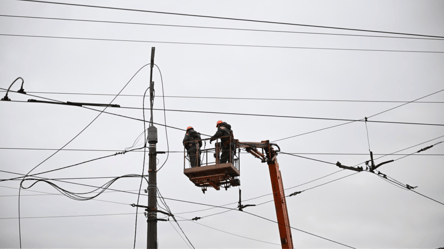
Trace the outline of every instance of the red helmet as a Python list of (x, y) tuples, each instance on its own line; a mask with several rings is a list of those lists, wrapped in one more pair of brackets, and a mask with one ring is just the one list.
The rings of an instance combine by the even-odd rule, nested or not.
[(186, 128), (188, 129), (186, 130), (193, 129), (193, 128), (194, 127), (190, 126)]
[(224, 122), (222, 120), (218, 120), (220, 121), (217, 121), (217, 123), (216, 127), (218, 127), (218, 125), (219, 125)]

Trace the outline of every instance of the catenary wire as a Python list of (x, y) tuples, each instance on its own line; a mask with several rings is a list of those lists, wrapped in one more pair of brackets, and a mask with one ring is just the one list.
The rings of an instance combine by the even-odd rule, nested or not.
[[(291, 154), (304, 155), (331, 155), (352, 156), (365, 156), (369, 155), (366, 153), (342, 152), (291, 152)], [(64, 149), (61, 151), (70, 152), (118, 152), (121, 150), (115, 149), (87, 149), (74, 148), (70, 149)], [(19, 147), (0, 147), (0, 150), (10, 150), (29, 151), (33, 151), (58, 150), (53, 148), (41, 148)], [(444, 154), (432, 153), (428, 153), (424, 154), (423, 153), (419, 154), (412, 154), (415, 156), (444, 156)], [(170, 150), (169, 153), (178, 153), (183, 154), (183, 151), (178, 151)], [(390, 155), (395, 155), (399, 156), (412, 155), (410, 154), (391, 154)], [(383, 153), (373, 153), (373, 155), (389, 155)], [(131, 153), (135, 152), (142, 153), (144, 152), (139, 150), (137, 151), (131, 151)], [(240, 152), (243, 153), (245, 152)]]
[(55, 17), (28, 16), (21, 15), (0, 15), (0, 17), (15, 18), (37, 19), (44, 20), (64, 21), (85, 22), (97, 23), (116, 24), (132, 25), (153, 26), (165, 27), (182, 28), (202, 29), (221, 30), (237, 31), (258, 32), (276, 33), (295, 34), (321, 35), (334, 36), (360, 37), (373, 38), (405, 39), (424, 40), (435, 40), (439, 41), (444, 39), (442, 38), (436, 38), (414, 37), (389, 36), (367, 35), (352, 34), (336, 33), (314, 32), (306, 32), (285, 30), (255, 29), (240, 28), (224, 27), (206, 26), (184, 25), (170, 24), (152, 23), (130, 22), (118, 21), (104, 20), (82, 19), (65, 18)]
[(183, 16), (188, 17), (205, 18), (214, 19), (235, 21), (246, 22), (260, 23), (293, 26), (309, 27), (313, 28), (332, 29), (351, 31), (365, 32), (376, 33), (389, 34), (400, 35), (413, 36), (435, 38), (444, 38), (444, 36), (429, 35), (421, 34), (408, 33), (385, 31), (373, 30), (339, 27), (316, 25), (294, 23), (282, 22), (260, 20), (246, 19), (242, 18), (222, 17), (218, 16), (202, 15), (183, 13), (178, 13), (157, 11), (137, 9), (124, 8), (104, 6), (92, 5), (65, 3), (45, 1), (33, 0), (18, 0), (16, 1), (39, 3), (70, 6), (91, 8), (95, 8), (111, 10), (138, 12), (158, 14), (169, 15)]
[[(171, 98), (196, 99), (234, 100), (240, 100), (263, 101), (291, 101), (314, 102), (335, 102), (358, 103), (405, 103), (410, 101), (392, 100), (364, 100), (342, 99), (316, 99), (286, 98), (271, 98), (237, 97), (223, 97), (209, 96), (205, 97), (201, 96), (189, 96), (167, 95), (158, 96), (158, 97)], [(59, 92), (37, 91), (27, 91), (27, 93), (32, 94), (39, 94), (62, 95), (70, 95), (93, 96), (113, 96), (113, 94), (101, 93), (90, 93), (68, 92)], [(414, 104), (444, 104), (444, 101), (415, 101)], [(137, 94), (120, 94), (119, 97), (143, 97), (143, 95)], [(6, 89), (0, 88), (0, 91), (6, 92)]]
[[(357, 174), (361, 172), (355, 172), (344, 176), (340, 177), (321, 184), (302, 190), (300, 191), (303, 192), (317, 188), (340, 180)], [(344, 172), (344, 169), (342, 169), (326, 175), (307, 182), (299, 185), (287, 188), (284, 189), (287, 190), (295, 188), (324, 178), (329, 176), (340, 172)], [(419, 144), (414, 145), (399, 151), (402, 151), (425, 143), (431, 141), (444, 137), (444, 135), (438, 137)], [(298, 157), (311, 160), (318, 161), (317, 159), (310, 158), (298, 156), (293, 153), (289, 153), (281, 152), (280, 153), (284, 154)], [(271, 194), (266, 194), (256, 197), (244, 200), (245, 201), (247, 201), (259, 198), (270, 195), (273, 193), (269, 193)], [(229, 211), (225, 211), (208, 215), (201, 218), (203, 218), (220, 214), (225, 213), (232, 210), (227, 210)], [(327, 164), (331, 164), (335, 165), (336, 164), (320, 160), (319, 161), (319, 162)], [(256, 205), (258, 206), (267, 203), (271, 202), (274, 200), (270, 200), (259, 204)], [(223, 206), (226, 206), (235, 203), (224, 204)], [(208, 210), (210, 209), (205, 209), (203, 210), (198, 210), (201, 211)], [(407, 156), (413, 155), (411, 154), (407, 154)], [(357, 166), (361, 164), (361, 163), (358, 164), (354, 166)], [(190, 212), (183, 212), (186, 213), (192, 213)], [(405, 158), (404, 156), (400, 159)], [(432, 198), (428, 197), (426, 197), (430, 199)], [(439, 202), (439, 201), (434, 200), (434, 201)], [(196, 211), (191, 211), (194, 212)]]
[[(308, 132), (303, 133), (286, 137), (284, 138), (279, 139), (272, 141), (275, 142), (280, 141), (305, 135), (320, 131), (321, 131), (337, 127), (349, 124), (356, 122), (363, 122), (361, 121), (369, 122), (373, 122), (367, 120), (369, 119), (365, 118), (364, 119), (354, 120), (347, 122), (331, 126), (326, 127)], [(368, 117), (373, 117), (381, 114), (395, 109), (404, 106), (404, 105), (413, 103), (419, 100), (444, 91), (444, 89), (442, 89), (432, 93), (402, 104), (377, 113), (370, 116)]]
[[(142, 122), (146, 122), (142, 119), (136, 118), (128, 116), (115, 113), (108, 112), (106, 111), (100, 110), (85, 106), (79, 106), (75, 105), (76, 107), (80, 107), (85, 109), (97, 112), (101, 112), (106, 114), (128, 119)], [(56, 102), (60, 104), (66, 104), (65, 102), (49, 98), (35, 95), (26, 93), (26, 95), (47, 100)], [(186, 131), (185, 129), (167, 125), (162, 124), (154, 122), (152, 123), (154, 124), (167, 127), (168, 128), (182, 131)], [(201, 133), (201, 135), (207, 136), (211, 136), (206, 134)], [(19, 101), (7, 101), (10, 102), (21, 102)], [(9, 92), (18, 92), (16, 91), (10, 90)], [(4, 89), (5, 88), (1, 88), (0, 86), (0, 89)]]
[[(152, 108), (156, 111), (181, 112), (191, 113), (206, 114), (221, 114), (226, 115), (249, 116), (258, 117), (277, 118), (300, 119), (316, 120), (335, 121), (346, 121), (348, 122), (326, 128), (330, 128), (351, 123), (358, 122), (364, 122), (364, 119), (359, 119), (333, 118), (319, 117), (301, 116), (279, 115), (267, 114), (247, 113), (225, 112), (208, 111), (192, 110), (168, 109), (162, 109)], [(444, 126), (444, 124), (434, 123), (409, 122), (386, 121), (380, 120), (367, 120), (367, 122), (375, 123), (390, 124), (414, 125), (431, 126)], [(119, 109), (129, 109), (138, 110), (142, 108), (136, 107), (128, 107), (120, 106)], [(7, 102), (26, 103), (36, 103), (40, 104), (42, 103), (37, 102), (21, 101), (9, 101)], [(92, 108), (84, 107), (88, 109), (97, 110)], [(274, 142), (279, 141), (284, 139), (280, 139), (278, 140), (274, 140)], [(46, 103), (46, 102), (42, 104), (50, 104), (52, 103)], [(107, 114), (113, 114), (112, 112)], [(165, 126), (167, 125), (159, 124)], [(176, 128), (182, 130), (184, 129)]]
[(175, 45), (187, 45), (210, 46), (237, 47), (252, 48), (260, 48), (283, 49), (292, 49), (315, 50), (345, 51), (364, 52), (378, 52), (401, 53), (415, 53), (438, 54), (443, 54), (444, 51), (410, 50), (382, 49), (374, 49), (352, 48), (344, 48), (322, 47), (289, 46), (265, 45), (243, 44), (214, 43), (192, 42), (166, 41), (126, 39), (97, 38), (87, 37), (61, 36), (40, 35), (18, 34), (4, 33), (0, 33), (0, 36), (12, 37), (37, 38), (54, 39), (77, 40), (100, 41), (121, 42), (144, 43), (166, 44)]

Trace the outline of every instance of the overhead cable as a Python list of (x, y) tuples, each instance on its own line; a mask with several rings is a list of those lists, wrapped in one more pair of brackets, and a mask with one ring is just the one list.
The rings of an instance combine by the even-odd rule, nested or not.
[[(49, 156), (45, 158), (45, 159), (30, 170), (21, 181), (20, 186), (22, 186), (23, 182), (30, 173), (48, 160), (58, 153), (59, 151), (67, 146), (78, 137), (96, 121), (103, 113), (108, 107), (109, 106), (105, 106), (104, 109), (99, 111), (98, 115), (95, 116), (85, 127), (66, 143), (58, 150), (53, 153)], [(133, 79), (146, 65), (144, 65), (138, 70), (136, 72), (130, 79), (109, 103), (110, 106), (119, 95), (128, 85)], [(20, 219), (21, 213), (20, 209), (21, 209), (20, 199), (21, 188), (19, 190), (18, 206), (19, 226), (19, 240), (20, 248), (22, 248), (21, 229), (21, 224)]]
[[(362, 119), (356, 120), (352, 120), (347, 122), (331, 126), (326, 127), (319, 129), (303, 133), (282, 138), (280, 139), (274, 140), (271, 142), (275, 142), (284, 140), (301, 136), (321, 131), (349, 124), (356, 122), (360, 122), (364, 121), (367, 122), (371, 122), (373, 121), (368, 121), (368, 118), (364, 118)], [(413, 103), (419, 100), (444, 91), (444, 89), (442, 89), (413, 100), (394, 107), (377, 113), (370, 116), (368, 117), (373, 117), (401, 107), (405, 105)]]
[(444, 38), (444, 36), (429, 35), (421, 34), (408, 33), (385, 31), (373, 30), (352, 28), (340, 27), (317, 25), (282, 22), (262, 20), (247, 19), (241, 18), (225, 17), (205, 15), (201, 15), (184, 13), (178, 13), (158, 11), (147, 10), (137, 9), (123, 8), (106, 6), (90, 5), (82, 4), (66, 3), (45, 1), (33, 0), (16, 0), (18, 1), (39, 3), (70, 6), (92, 8), (96, 8), (112, 10), (126, 11), (148, 13), (168, 15), (172, 15), (189, 17), (204, 18), (214, 19), (235, 21), (248, 22), (260, 23), (281, 25), (296, 26), (316, 28), (329, 29), (333, 29), (351, 31), (366, 32), (387, 34), (402, 35), (423, 37), (436, 38)]
[[(126, 151), (122, 151), (124, 152), (116, 152), (116, 153), (100, 157), (91, 159), (77, 163), (66, 166), (37, 173), (33, 174), (27, 174), (23, 177), (17, 177), (9, 179), (1, 179), (0, 182), (5, 181), (13, 180), (18, 179), (25, 178), (28, 176), (32, 177), (35, 176), (48, 173), (65, 169), (77, 166), (95, 161), (111, 157), (119, 155), (122, 155), (126, 153)], [(131, 150), (130, 151), (138, 150), (142, 148), (136, 148)], [(61, 150), (56, 150), (59, 151)]]
[(65, 21), (84, 22), (97, 23), (116, 24), (131, 25), (154, 26), (163, 27), (184, 28), (201, 29), (237, 31), (258, 32), (276, 33), (293, 34), (321, 35), (334, 36), (359, 37), (375, 38), (396, 39), (403, 39), (426, 40), (435, 40), (439, 41), (444, 39), (442, 38), (430, 38), (422, 37), (400, 36), (389, 36), (367, 35), (352, 34), (336, 33), (314, 32), (306, 32), (285, 30), (255, 29), (224, 27), (206, 26), (184, 25), (171, 24), (151, 23), (132, 22), (120, 21), (105, 20), (87, 19), (75, 19), (71, 18), (49, 17), (33, 16), (13, 15), (0, 15), (0, 17), (17, 18), (38, 19), (42, 20)]
[[(334, 102), (367, 103), (405, 103), (411, 101), (393, 100), (364, 100), (342, 99), (314, 99), (292, 98), (270, 98), (248, 97), (229, 97), (207, 96), (190, 96), (168, 95), (158, 95), (157, 97), (167, 98), (200, 99), (223, 100), (240, 100), (263, 101), (291, 101), (314, 102)], [(59, 92), (37, 91), (27, 91), (27, 93), (34, 94), (41, 94), (64, 95), (73, 95), (96, 96), (114, 96), (114, 94), (102, 93), (90, 93), (68, 92)], [(444, 104), (444, 101), (415, 101), (414, 104)], [(137, 94), (120, 94), (119, 97), (143, 97), (143, 95)], [(0, 88), (1, 91), (5, 91), (4, 88)]]
[(372, 49), (350, 48), (317, 47), (291, 46), (262, 45), (248, 44), (238, 44), (216, 43), (190, 42), (168, 41), (145, 40), (125, 39), (116, 39), (102, 38), (84, 37), (62, 36), (38, 35), (18, 34), (4, 33), (0, 33), (0, 36), (16, 37), (37, 38), (55, 39), (76, 40), (101, 41), (121, 42), (144, 43), (166, 44), (175, 45), (188, 45), (211, 46), (236, 47), (261, 48), (288, 49), (318, 50), (343, 51), (378, 52), (401, 53), (415, 53), (438, 54), (443, 54), (444, 51), (411, 50), (382, 49)]
[[(223, 112), (209, 111), (191, 110), (169, 109), (162, 109), (152, 108), (156, 111), (179, 112), (193, 113), (206, 114), (221, 114), (226, 115), (247, 116), (260, 117), (277, 118), (300, 119), (316, 120), (337, 121), (347, 121), (347, 123), (340, 124), (336, 126), (357, 122), (365, 122), (365, 119), (356, 119), (336, 118), (318, 117), (300, 116), (278, 115), (269, 114), (247, 113)], [(416, 125), (431, 126), (444, 126), (444, 124), (434, 123), (405, 122), (390, 121), (374, 120), (367, 120), (367, 122), (375, 123), (390, 124)], [(136, 107), (128, 107), (120, 106), (119, 109), (127, 109), (138, 110), (142, 108)], [(9, 101), (7, 102), (28, 103), (40, 103), (36, 101), (29, 102), (23, 101)], [(96, 109), (85, 107), (84, 108), (88, 109), (97, 110)], [(274, 140), (273, 142), (279, 141), (285, 139), (280, 139), (278, 140)], [(52, 104), (45, 101), (43, 104)], [(113, 115), (113, 113), (108, 113)], [(119, 113), (115, 115), (120, 115)], [(159, 124), (165, 126), (167, 125)]]
[[(330, 155), (351, 156), (365, 156), (369, 154), (367, 153), (345, 152), (287, 152), (291, 154), (302, 155)], [(51, 151), (58, 150), (55, 148), (41, 148), (19, 147), (0, 147), (0, 150), (8, 150), (31, 151)], [(120, 152), (116, 149), (88, 149), (72, 148), (70, 149), (64, 149), (61, 151), (68, 152)], [(423, 153), (417, 154), (419, 153), (410, 154), (412, 153), (406, 154), (392, 153), (389, 155), (401, 156), (409, 155), (418, 156), (444, 156), (444, 154), (434, 153)], [(174, 150), (170, 150), (169, 153), (173, 153), (182, 154), (185, 152), (184, 151)], [(133, 152), (144, 153), (140, 150), (134, 151), (128, 151), (127, 149), (127, 153), (135, 153)], [(374, 155), (388, 155), (384, 153), (374, 153)], [(240, 152), (243, 153), (245, 152)]]

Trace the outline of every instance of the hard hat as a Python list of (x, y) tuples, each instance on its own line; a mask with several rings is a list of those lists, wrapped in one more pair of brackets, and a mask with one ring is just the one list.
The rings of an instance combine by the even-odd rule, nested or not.
[(194, 127), (190, 126), (186, 128), (188, 129), (186, 130), (193, 129), (193, 128)]
[(217, 121), (217, 123), (216, 127), (220, 124), (224, 122), (222, 120), (218, 120), (220, 121)]

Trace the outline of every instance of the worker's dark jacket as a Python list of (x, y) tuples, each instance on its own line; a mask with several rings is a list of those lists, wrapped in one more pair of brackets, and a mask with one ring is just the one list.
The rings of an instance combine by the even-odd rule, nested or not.
[[(196, 150), (202, 146), (202, 142), (200, 134), (193, 129), (189, 129), (191, 130), (188, 130), (184, 137), (183, 142), (184, 147), (188, 150), (192, 150), (196, 149)], [(198, 146), (198, 147), (196, 146), (197, 144)]]
[(218, 128), (217, 132), (211, 137), (211, 140), (215, 140), (219, 138), (221, 139), (222, 147), (225, 148), (229, 148), (230, 146), (230, 139), (232, 144), (233, 142), (233, 133), (231, 129), (231, 125), (225, 122), (223, 122)]

